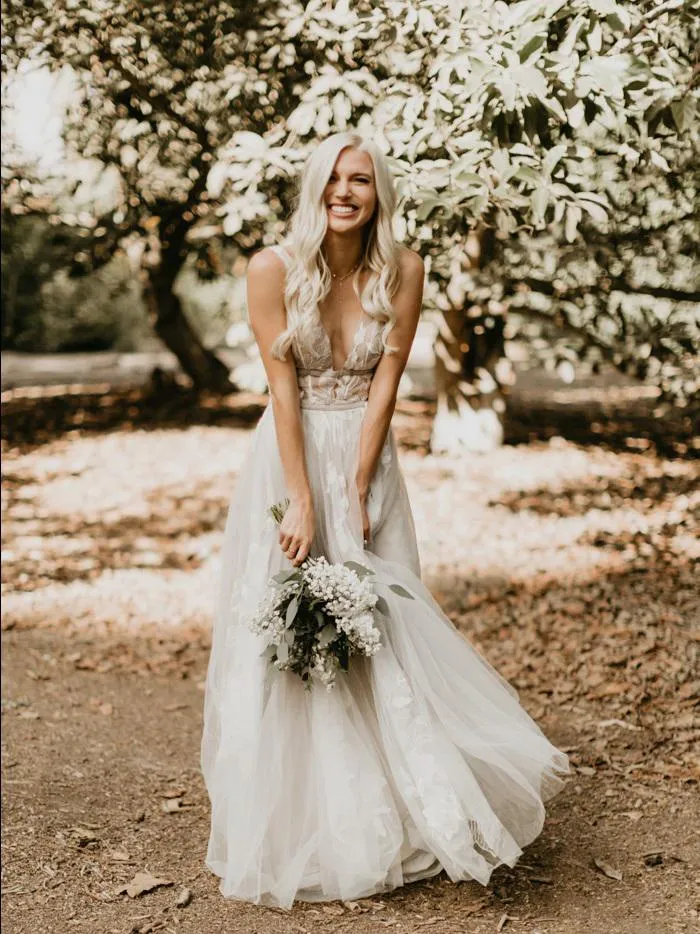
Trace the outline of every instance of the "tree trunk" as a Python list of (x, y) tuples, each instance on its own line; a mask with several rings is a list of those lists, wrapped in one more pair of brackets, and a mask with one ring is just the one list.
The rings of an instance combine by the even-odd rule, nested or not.
[[(505, 357), (504, 308), (490, 303), (487, 307), (471, 302), (466, 295), (464, 306), (444, 311), (435, 346), (435, 369), (437, 396), (437, 411), (433, 424), (430, 449), (436, 453), (457, 453), (464, 451), (483, 453), (496, 449), (503, 443), (503, 420), (505, 409), (504, 381), (509, 377), (509, 365)], [(492, 229), (474, 231), (467, 240), (467, 251), (471, 270), (477, 270), (489, 259), (494, 247)]]
[(175, 276), (158, 269), (148, 271), (145, 293), (152, 325), (156, 333), (176, 358), (197, 389), (205, 389), (224, 394), (234, 392), (237, 388), (231, 380), (228, 367), (214, 352), (206, 348), (192, 327), (185, 314), (180, 300), (173, 290)]

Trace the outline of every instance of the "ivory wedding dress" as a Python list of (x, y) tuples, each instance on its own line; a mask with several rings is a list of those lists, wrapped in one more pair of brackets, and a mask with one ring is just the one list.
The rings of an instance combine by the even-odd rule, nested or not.
[[(382, 631), (383, 648), (371, 659), (355, 656), (330, 693), (320, 683), (307, 690), (296, 674), (276, 671), (261, 654), (261, 641), (246, 626), (272, 575), (291, 566), (278, 545), (278, 529), (267, 510), (286, 495), (271, 406), (267, 407), (254, 432), (250, 452), (240, 474), (228, 518), (222, 555), (222, 582), (206, 685), (202, 768), (212, 807), (207, 866), (220, 877), (223, 896), (289, 908), (294, 900), (348, 900), (380, 892), (445, 871), (452, 880), (474, 879), (485, 885), (497, 865), (512, 865), (544, 826), (544, 802), (560, 789), (569, 764), (522, 708), (515, 692), (456, 630), (422, 584), (412, 515), (392, 433), (387, 437), (368, 497), (372, 539), (368, 550), (363, 549), (360, 510), (353, 483), (362, 420), (373, 371), (382, 356), (381, 326), (367, 315), (359, 327), (343, 368), (334, 370), (330, 341), (319, 316), (307, 333), (295, 337), (292, 352), (297, 366), (307, 468), (315, 505), (316, 529), (312, 554), (323, 554), (332, 562), (354, 560), (374, 569), (377, 588), (389, 603), (390, 615)], [(386, 585), (399, 582), (415, 599), (396, 596)], [(277, 246), (279, 256), (288, 263), (285, 249)]]

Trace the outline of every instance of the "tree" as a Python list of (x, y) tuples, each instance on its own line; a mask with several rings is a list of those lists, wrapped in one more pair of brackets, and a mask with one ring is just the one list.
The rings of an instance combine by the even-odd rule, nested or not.
[[(286, 124), (293, 135), (272, 152), (276, 158), (327, 127), (343, 129), (369, 93), (376, 103), (361, 120), (392, 156), (401, 189), (405, 236), (428, 257), (431, 288), (427, 297), (442, 311), (444, 321), (436, 346), (439, 405), (433, 433), (433, 449), (487, 448), (500, 440), (504, 384), (510, 378), (502, 349), (506, 333), (504, 310), (515, 304), (519, 313), (507, 322), (513, 336), (542, 320), (567, 340), (567, 356), (596, 353), (618, 366), (629, 368), (640, 340), (647, 363), (656, 358), (661, 386), (683, 400), (690, 392), (687, 380), (677, 378), (699, 346), (690, 308), (698, 296), (687, 267), (692, 213), (697, 188), (688, 161), (696, 115), (697, 69), (692, 59), (698, 31), (689, 2), (643, 3), (579, 0), (503, 3), (389, 0), (367, 7), (320, 10), (289, 27), (311, 36), (327, 53)], [(646, 282), (646, 271), (632, 268), (629, 246), (655, 242), (676, 217), (685, 228), (679, 263), (671, 259)], [(621, 299), (643, 295), (672, 303), (669, 311)], [(661, 211), (648, 196), (651, 185), (672, 195)], [(537, 254), (548, 250), (548, 268), (536, 276)], [(237, 184), (241, 178), (240, 152), (229, 168)], [(570, 283), (563, 287), (557, 275), (561, 262)], [(524, 302), (524, 292), (547, 300)], [(562, 352), (561, 340), (552, 342), (557, 354)]]
[[(241, 4), (187, 0), (179, 3), (99, 2), (80, 4), (68, 1), (8, 2), (6, 11), (3, 61), (6, 80), (30, 66), (71, 67), (83, 91), (66, 120), (68, 155), (98, 162), (104, 173), (113, 175), (113, 203), (75, 216), (58, 197), (38, 199), (45, 183), (31, 176), (32, 167), (6, 160), (3, 173), (5, 203), (13, 213), (48, 213), (54, 223), (78, 228), (84, 240), (72, 263), (73, 276), (99, 268), (129, 241), (140, 241), (144, 290), (156, 332), (177, 357), (196, 386), (224, 391), (232, 388), (226, 367), (199, 339), (186, 318), (173, 286), (191, 244), (188, 239), (196, 227), (211, 222), (215, 212), (206, 186), (209, 172), (235, 132), (268, 132), (276, 117), (275, 103), (302, 74), (290, 70), (272, 88), (268, 82), (263, 93), (258, 68), (274, 44), (274, 33), (253, 31), (265, 26), (275, 3)], [(240, 233), (241, 247), (251, 249), (259, 242)], [(223, 221), (226, 234), (236, 233), (232, 219)], [(256, 207), (251, 203), (242, 213), (255, 217)], [(207, 266), (207, 250), (201, 252)]]
[[(226, 387), (225, 373), (188, 327), (171, 287), (191, 240), (219, 229), (245, 253), (278, 236), (292, 197), (296, 173), (317, 136), (356, 125), (372, 133), (392, 159), (401, 194), (402, 236), (426, 256), (430, 275), (427, 299), (444, 314), (436, 349), (439, 402), (433, 441), (437, 450), (461, 444), (480, 449), (498, 442), (508, 367), (503, 352), (508, 333), (519, 333), (541, 319), (580, 353), (595, 347), (618, 366), (630, 363), (616, 336), (600, 337), (605, 315), (625, 324), (650, 315), (649, 358), (659, 354), (667, 370), (695, 346), (683, 314), (696, 289), (666, 285), (676, 269), (658, 269), (660, 298), (674, 303), (668, 322), (616, 301), (622, 285), (639, 291), (638, 271), (598, 277), (591, 269), (609, 262), (618, 270), (625, 241), (633, 242), (634, 216), (625, 185), (633, 173), (677, 190), (674, 212), (693, 194), (684, 161), (695, 118), (694, 24), (689, 0), (659, 3), (606, 0), (461, 0), (396, 0), (245, 4), (186, 2), (141, 6), (130, 0), (108, 5), (38, 2), (8, 4), (6, 62), (16, 70), (25, 59), (72, 65), (89, 90), (70, 125), (73, 151), (96, 158), (118, 173), (123, 193), (119, 206), (94, 222), (86, 264), (104, 261), (127, 236), (139, 236), (146, 245), (143, 265), (157, 329), (198, 385)], [(670, 222), (649, 205), (639, 224), (647, 231)], [(570, 278), (563, 290), (551, 270), (551, 256), (560, 256)], [(602, 297), (592, 312), (583, 291), (590, 282)], [(19, 205), (27, 201), (12, 179), (5, 186)]]

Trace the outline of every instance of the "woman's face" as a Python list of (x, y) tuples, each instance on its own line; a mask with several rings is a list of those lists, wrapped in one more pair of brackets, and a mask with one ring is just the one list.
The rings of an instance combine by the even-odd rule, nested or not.
[(325, 190), (324, 197), (328, 220), (328, 229), (339, 234), (345, 234), (359, 230), (372, 218), (377, 202), (372, 160), (368, 153), (347, 147), (339, 154)]

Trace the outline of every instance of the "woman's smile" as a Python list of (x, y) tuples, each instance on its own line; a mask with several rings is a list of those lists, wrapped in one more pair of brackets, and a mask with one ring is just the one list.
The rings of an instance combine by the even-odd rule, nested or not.
[(340, 153), (326, 186), (324, 199), (329, 219), (329, 226), (332, 231), (337, 223), (339, 231), (346, 231), (351, 227), (358, 225), (362, 226), (372, 218), (377, 202), (377, 198), (372, 161), (367, 153), (349, 148)]
[(350, 216), (356, 214), (359, 209), (356, 205), (336, 204), (332, 204), (330, 207), (330, 212), (337, 216)]

